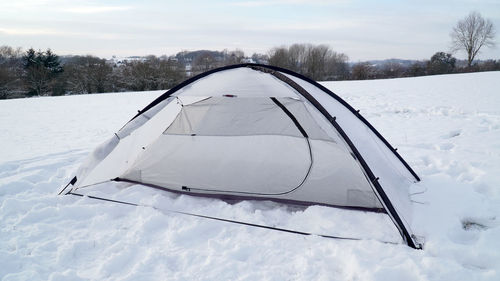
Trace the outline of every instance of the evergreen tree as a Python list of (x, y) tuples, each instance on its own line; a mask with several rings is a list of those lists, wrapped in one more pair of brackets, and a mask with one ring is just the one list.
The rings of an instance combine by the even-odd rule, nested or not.
[(32, 48), (30, 48), (23, 57), (23, 64), (25, 72), (24, 78), (28, 89), (28, 94), (31, 95), (41, 96), (48, 95), (55, 92), (55, 79), (63, 70), (58, 56), (53, 53), (49, 48), (46, 52), (40, 51), (36, 51)]
[(456, 58), (454, 58), (451, 54), (442, 52), (436, 52), (431, 58), (427, 65), (427, 69), (429, 74), (443, 74), (452, 73), (455, 69)]

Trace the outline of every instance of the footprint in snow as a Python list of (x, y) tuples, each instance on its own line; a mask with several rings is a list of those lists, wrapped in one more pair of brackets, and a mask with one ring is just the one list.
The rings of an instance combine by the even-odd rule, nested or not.
[(462, 134), (462, 130), (460, 129), (456, 129), (458, 130), (453, 130), (446, 134), (441, 137), (444, 139), (449, 139), (460, 136)]
[(455, 144), (451, 143), (446, 143), (438, 145), (438, 149), (443, 151), (447, 151), (452, 150), (455, 146)]
[(476, 230), (482, 231), (500, 225), (500, 221), (497, 220), (496, 217), (484, 218), (480, 218), (466, 217), (461, 220), (462, 228), (467, 231), (471, 231)]

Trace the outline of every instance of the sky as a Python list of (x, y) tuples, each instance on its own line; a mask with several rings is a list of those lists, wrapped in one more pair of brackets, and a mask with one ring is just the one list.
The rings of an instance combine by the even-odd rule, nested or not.
[[(368, 60), (395, 58), (406, 59), (428, 59), (437, 51), (450, 51), (450, 33), (455, 23), (472, 11), (478, 11), (483, 17), (491, 20), (496, 28), (498, 47), (491, 49), (482, 49), (478, 59), (500, 59), (500, 0), (443, 0), (399, 1), (386, 0), (372, 1), (344, 0), (186, 0), (182, 1), (132, 0), (0, 0), (0, 44), (15, 47), (42, 49), (51, 48), (57, 55), (93, 55), (101, 57), (143, 55), (172, 55), (180, 51), (206, 49), (212, 50), (239, 49), (250, 55), (255, 52), (266, 53), (273, 47), (298, 43), (327, 44), (335, 51), (345, 53), (352, 62)], [(466, 59), (465, 53), (455, 53), (458, 59)]]

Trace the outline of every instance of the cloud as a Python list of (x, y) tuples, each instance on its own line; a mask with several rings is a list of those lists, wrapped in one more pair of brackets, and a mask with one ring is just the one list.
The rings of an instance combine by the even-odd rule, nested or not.
[(59, 35), (62, 33), (57, 31), (48, 29), (37, 29), (17, 28), (0, 28), (0, 32), (9, 35)]
[(284, 31), (326, 31), (341, 30), (349, 28), (355, 28), (361, 26), (358, 22), (350, 20), (337, 20), (333, 21), (332, 20), (328, 21), (322, 21), (303, 23), (274, 24), (271, 26), (251, 26), (243, 29), (261, 31), (261, 32), (270, 31), (277, 31), (275, 32)]
[(75, 6), (73, 7), (63, 8), (62, 10), (66, 12), (81, 14), (90, 14), (101, 13), (112, 12), (130, 10), (133, 8), (130, 6)]
[(231, 4), (234, 6), (251, 7), (273, 6), (282, 5), (329, 5), (343, 3), (348, 2), (348, 0), (292, 0), (251, 0), (247, 1), (239, 1)]
[(15, 1), (4, 1), (0, 2), (0, 13), (14, 10), (23, 11), (39, 11), (43, 10), (47, 11), (83, 14), (90, 14), (123, 11), (133, 9), (133, 6), (115, 5), (103, 5), (94, 1), (78, 0), (69, 1), (59, 0), (19, 0)]
[(42, 36), (46, 38), (81, 38), (101, 40), (114, 40), (119, 39), (123, 37), (123, 35), (114, 33), (104, 32), (80, 32), (61, 30), (46, 28), (0, 28), (0, 34), (5, 34), (8, 36), (28, 36), (31, 38), (38, 37)]

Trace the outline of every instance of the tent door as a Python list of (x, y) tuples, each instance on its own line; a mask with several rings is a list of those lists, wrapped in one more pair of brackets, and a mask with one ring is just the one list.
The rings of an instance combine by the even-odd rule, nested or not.
[(193, 192), (215, 192), (272, 195), (287, 193), (299, 187), (307, 176), (312, 164), (311, 153), (308, 140), (297, 124), (276, 100), (268, 98), (226, 98), (212, 98), (190, 105), (184, 106), (175, 120), (155, 142), (151, 145), (134, 166), (124, 177), (129, 179), (173, 189), (189, 190)]

